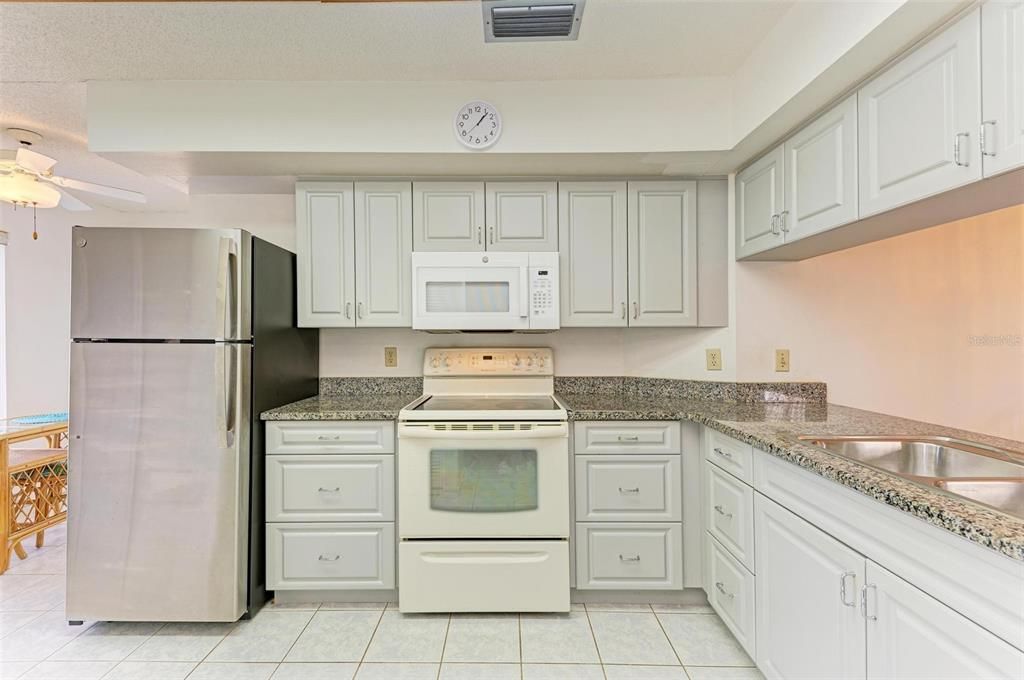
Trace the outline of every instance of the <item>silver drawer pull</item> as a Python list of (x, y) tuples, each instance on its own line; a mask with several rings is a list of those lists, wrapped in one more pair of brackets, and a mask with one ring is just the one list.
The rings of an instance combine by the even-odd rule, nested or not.
[(617, 438), (618, 441), (623, 442), (639, 442), (639, 436), (635, 435), (629, 436), (619, 435)]
[(632, 556), (626, 556), (619, 554), (620, 561), (625, 562), (639, 562), (641, 557), (637, 554)]
[(319, 487), (318, 490), (319, 493), (340, 493), (340, 485), (339, 487), (329, 488)]
[(856, 573), (852, 571), (847, 571), (840, 574), (840, 591), (841, 603), (845, 606), (855, 608), (857, 605), (855, 596), (852, 601), (847, 601), (847, 579), (853, 577), (853, 586), (856, 587)]
[(732, 454), (721, 449), (717, 447), (712, 450), (718, 455), (724, 457), (728, 459), (734, 459)]
[(715, 505), (714, 510), (719, 514), (728, 519), (733, 519), (733, 513), (727, 512), (724, 509), (722, 505)]
[(640, 490), (639, 487), (632, 488), (628, 488), (618, 487), (620, 494), (638, 494)]
[(723, 595), (730, 599), (732, 599), (736, 596), (732, 593), (729, 593), (725, 588), (723, 582), (716, 582), (715, 585), (716, 589)]
[(338, 441), (341, 439), (340, 435), (329, 436), (325, 435), (321, 435), (317, 437), (317, 440), (322, 441)]
[(318, 558), (319, 561), (330, 562), (334, 562), (340, 560), (340, 554), (335, 554), (331, 555), (321, 554)]

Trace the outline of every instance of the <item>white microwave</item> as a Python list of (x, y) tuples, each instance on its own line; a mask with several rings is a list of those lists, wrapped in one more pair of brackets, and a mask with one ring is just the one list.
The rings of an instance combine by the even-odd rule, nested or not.
[(414, 252), (412, 256), (412, 275), (413, 329), (433, 331), (486, 330), (501, 331), (522, 331), (555, 330), (560, 327), (559, 299), (558, 252)]

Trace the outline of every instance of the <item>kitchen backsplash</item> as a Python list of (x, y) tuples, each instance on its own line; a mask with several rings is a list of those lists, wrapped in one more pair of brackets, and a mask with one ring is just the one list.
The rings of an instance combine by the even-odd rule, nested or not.
[[(555, 392), (566, 394), (603, 394), (645, 398), (668, 398), (706, 400), (739, 403), (765, 402), (792, 403), (826, 403), (827, 389), (825, 383), (815, 382), (741, 383), (717, 381), (683, 380), (658, 378), (589, 376), (554, 376)], [(332, 396), (371, 394), (423, 394), (423, 380), (419, 377), (324, 377), (320, 378), (320, 394)]]

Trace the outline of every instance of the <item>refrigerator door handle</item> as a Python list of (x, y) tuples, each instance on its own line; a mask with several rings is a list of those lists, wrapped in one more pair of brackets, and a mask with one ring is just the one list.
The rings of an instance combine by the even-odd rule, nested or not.
[(230, 448), (234, 447), (235, 433), (236, 408), (238, 369), (238, 346), (228, 343), (224, 343), (219, 346), (216, 357), (215, 378), (217, 385), (217, 415), (221, 433), (220, 442), (221, 448)]
[(235, 339), (238, 329), (237, 317), (238, 313), (236, 280), (237, 276), (237, 250), (235, 240), (224, 236), (220, 241), (217, 294), (219, 326), (224, 335), (224, 339)]

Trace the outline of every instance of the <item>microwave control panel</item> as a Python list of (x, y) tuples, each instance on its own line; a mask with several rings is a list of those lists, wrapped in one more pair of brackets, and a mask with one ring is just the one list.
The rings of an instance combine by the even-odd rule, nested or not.
[(530, 298), (530, 320), (529, 329), (534, 330), (545, 330), (558, 329), (560, 325), (558, 270), (558, 253), (531, 253), (529, 266)]

